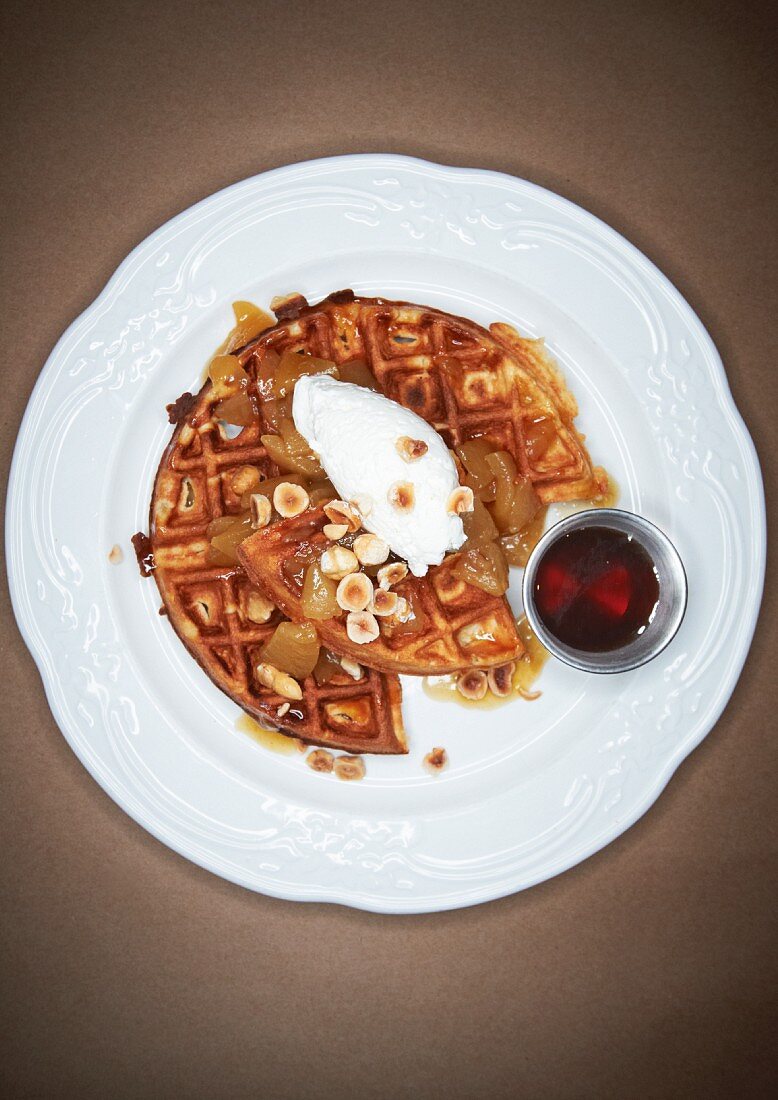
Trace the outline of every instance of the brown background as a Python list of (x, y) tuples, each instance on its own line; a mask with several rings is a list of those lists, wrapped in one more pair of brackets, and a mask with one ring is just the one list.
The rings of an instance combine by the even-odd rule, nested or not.
[[(121, 812), (87, 775), (58, 733), (3, 593), (2, 823), (3, 1083), (10, 1096), (216, 1097), (437, 1096), (455, 1097), (754, 1096), (767, 1092), (776, 1001), (773, 906), (776, 881), (775, 792), (776, 590), (770, 585), (748, 665), (725, 716), (645, 818), (612, 846), (570, 873), (521, 895), (464, 912), (392, 919), (334, 907), (296, 905), (252, 895), (202, 871), (161, 846)], [(428, 4), (273, 4), (232, 0), (228, 3), (12, 4), (3, 36), (0, 211), (4, 222), (2, 464), (4, 475), (26, 400), (48, 352), (67, 324), (89, 304), (126, 253), (164, 220), (226, 184), (276, 165), (343, 151), (400, 151), (448, 163), (492, 167), (527, 177), (583, 204), (640, 246), (677, 284), (707, 325), (725, 360), (735, 396), (761, 452), (769, 495), (775, 491), (774, 256), (770, 238), (775, 171), (773, 36), (767, 4), (549, 2)]]

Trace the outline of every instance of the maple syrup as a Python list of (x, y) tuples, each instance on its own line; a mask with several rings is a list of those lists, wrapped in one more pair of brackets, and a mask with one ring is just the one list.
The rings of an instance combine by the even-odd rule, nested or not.
[(654, 561), (633, 535), (605, 526), (591, 526), (574, 529), (550, 544), (538, 564), (534, 580), (534, 599), (536, 611), (545, 628), (563, 644), (580, 651), (594, 653), (610, 652), (628, 645), (644, 632), (654, 616), (659, 598), (659, 583)]
[(266, 729), (250, 716), (244, 713), (236, 719), (235, 727), (238, 731), (246, 734), (265, 748), (271, 751), (284, 755), (289, 755), (298, 751), (298, 743), (297, 739), (275, 730)]

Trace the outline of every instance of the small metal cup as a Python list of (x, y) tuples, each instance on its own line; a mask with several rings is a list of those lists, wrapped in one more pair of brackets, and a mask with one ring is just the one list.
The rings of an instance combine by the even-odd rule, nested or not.
[[(678, 631), (687, 606), (687, 578), (680, 556), (668, 537), (653, 524), (642, 517), (620, 509), (588, 509), (561, 520), (545, 533), (532, 551), (525, 569), (522, 586), (524, 610), (531, 629), (551, 654), (568, 664), (584, 671), (603, 674), (630, 671), (650, 661), (666, 647)], [(617, 530), (633, 536), (644, 548), (653, 561), (659, 581), (659, 600), (654, 616), (644, 632), (627, 645), (611, 651), (591, 653), (568, 646), (551, 634), (538, 615), (534, 595), (536, 574), (540, 562), (548, 548), (561, 537), (583, 527), (604, 527)]]

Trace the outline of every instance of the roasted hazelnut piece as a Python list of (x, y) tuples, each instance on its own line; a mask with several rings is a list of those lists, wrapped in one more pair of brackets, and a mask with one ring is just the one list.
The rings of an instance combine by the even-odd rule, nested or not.
[(422, 440), (414, 439), (407, 436), (401, 436), (396, 441), (395, 446), (398, 452), (405, 462), (410, 462), (415, 461), (423, 457), (428, 451), (428, 444)]
[(300, 486), (290, 482), (282, 482), (276, 488), (273, 495), (273, 505), (283, 518), (293, 518), (299, 515), (308, 508), (310, 502), (308, 493)]
[(265, 624), (271, 617), (274, 610), (274, 604), (262, 594), (256, 591), (251, 591), (248, 595), (246, 605), (246, 617), (253, 622), (259, 624)]
[(379, 585), (382, 589), (389, 589), (403, 580), (407, 576), (409, 571), (407, 565), (402, 562), (394, 562), (384, 566), (378, 570), (377, 577)]
[(366, 771), (364, 760), (358, 756), (343, 755), (335, 758), (333, 770), (338, 779), (346, 781), (355, 781), (364, 778)]
[(332, 541), (337, 541), (345, 536), (348, 532), (348, 524), (328, 523), (323, 526), (322, 531), (326, 538)]
[(361, 665), (350, 657), (341, 657), (340, 662), (341, 666), (346, 674), (356, 681), (359, 681), (363, 675), (363, 669)]
[(456, 686), (459, 693), (469, 700), (476, 701), (483, 699), (486, 695), (488, 684), (487, 679), (487, 675), (483, 670), (472, 669), (464, 672), (459, 675)]
[(298, 701), (302, 699), (302, 690), (300, 684), (290, 676), (272, 665), (265, 663), (261, 663), (256, 666), (255, 672), (258, 681), (270, 690), (287, 699)]
[(358, 644), (366, 644), (371, 642), (379, 636), (379, 629), (377, 621), (373, 614), (367, 611), (357, 611), (348, 613), (346, 624), (347, 634), (350, 640)]
[(362, 565), (381, 565), (389, 555), (389, 545), (373, 533), (367, 533), (357, 537), (354, 541), (353, 550)]
[(341, 580), (337, 589), (336, 598), (339, 606), (344, 610), (351, 612), (357, 612), (364, 611), (368, 606), (373, 595), (373, 588), (370, 579), (363, 573), (352, 573)]
[(262, 480), (260, 471), (256, 467), (245, 465), (237, 468), (233, 473), (230, 482), (232, 490), (237, 496), (241, 496), (245, 493), (250, 492), (254, 492), (258, 490)]
[(448, 758), (446, 750), (441, 747), (435, 747), (423, 759), (423, 764), (426, 770), (434, 775), (439, 774), (448, 764)]
[(489, 670), (487, 674), (488, 687), (492, 694), (498, 697), (507, 697), (513, 693), (513, 677), (515, 670), (515, 665), (512, 661), (508, 663), (498, 666)]
[(415, 504), (415, 490), (412, 482), (395, 482), (390, 488), (388, 494), (388, 499), (390, 504), (399, 511), (407, 513), (411, 512), (414, 508)]
[(250, 498), (251, 526), (255, 529), (259, 529), (268, 525), (270, 521), (272, 513), (272, 507), (269, 498), (263, 494), (259, 493), (253, 493)]
[(359, 568), (358, 560), (355, 554), (349, 549), (336, 544), (323, 551), (320, 564), (322, 573), (336, 580), (340, 580), (349, 575), (357, 572)]
[(453, 515), (460, 515), (474, 511), (474, 494), (472, 489), (466, 486), (459, 486), (450, 494), (447, 504), (447, 511)]
[(324, 506), (324, 511), (331, 523), (336, 524), (346, 524), (349, 532), (353, 533), (359, 530), (362, 526), (360, 516), (354, 508), (347, 502), (340, 500), (334, 500)]
[(332, 753), (324, 749), (315, 749), (306, 756), (306, 764), (315, 771), (325, 773), (332, 773), (335, 758)]
[(395, 614), (399, 605), (399, 598), (396, 592), (391, 591), (381, 588), (379, 588), (372, 592), (372, 599), (369, 606), (370, 611), (375, 615), (382, 617), (387, 617)]

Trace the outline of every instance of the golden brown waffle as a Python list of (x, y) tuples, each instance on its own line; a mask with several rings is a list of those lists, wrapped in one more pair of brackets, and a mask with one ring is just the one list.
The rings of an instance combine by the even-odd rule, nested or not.
[(321, 687), (311, 675), (302, 682), (303, 700), (284, 705), (289, 701), (268, 691), (257, 681), (253, 671), (261, 659), (261, 649), (283, 617), (277, 610), (265, 624), (252, 621), (249, 615), (255, 590), (239, 565), (213, 565), (209, 560), (209, 541), (205, 531), (212, 518), (240, 511), (239, 495), (233, 491), (231, 480), (239, 466), (253, 465), (269, 476), (276, 474), (260, 442), (258, 426), (248, 426), (234, 439), (212, 418), (213, 394), (208, 382), (196, 398), (180, 399), (169, 411), (179, 422), (159, 466), (151, 504), (150, 549), (153, 555), (154, 574), (168, 619), (189, 652), (217, 686), (249, 714), (307, 742), (354, 753), (407, 753), (401, 710), (400, 680), (366, 668), (358, 682), (343, 672)]
[(523, 339), (511, 326), (497, 322), (486, 329), (466, 319), (409, 303), (355, 297), (351, 291), (340, 291), (312, 307), (299, 294), (278, 309), (279, 323), (245, 347), (239, 356), (246, 371), (254, 373), (266, 350), (297, 350), (339, 363), (361, 358), (368, 364), (386, 395), (414, 411), (434, 426), (452, 447), (482, 436), (512, 455), (520, 472), (530, 479), (543, 504), (571, 500), (595, 500), (607, 490), (607, 474), (594, 467), (574, 423), (578, 407), (554, 361), (546, 354), (542, 340)]
[[(504, 597), (491, 596), (457, 578), (452, 571), (458, 555), (451, 555), (421, 578), (409, 576), (392, 589), (410, 602), (416, 616), (410, 624), (397, 623), (390, 619), (380, 620), (380, 636), (366, 644), (355, 643), (346, 634), (345, 615), (315, 624), (322, 642), (334, 651), (381, 670), (412, 675), (443, 674), (467, 668), (496, 666), (517, 659), (524, 651), (510, 607)], [(285, 568), (295, 554), (301, 559), (318, 557), (331, 544), (321, 529), (329, 520), (321, 507), (306, 511), (294, 519), (281, 520), (253, 534), (242, 543), (237, 551), (248, 575), (292, 621), (305, 620), (301, 604), (302, 589), (301, 574), (296, 566)]]

